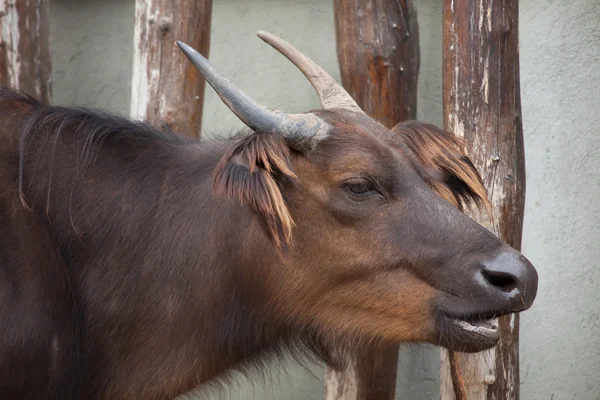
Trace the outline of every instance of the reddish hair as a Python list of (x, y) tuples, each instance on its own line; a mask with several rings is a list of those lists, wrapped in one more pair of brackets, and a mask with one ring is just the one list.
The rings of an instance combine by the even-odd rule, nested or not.
[(394, 127), (393, 132), (401, 136), (404, 142), (414, 154), (418, 161), (427, 172), (425, 179), (436, 193), (463, 211), (465, 207), (472, 201), (488, 210), (492, 207), (489, 202), (488, 194), (481, 177), (477, 170), (465, 153), (465, 146), (463, 140), (451, 133), (441, 129), (431, 124), (419, 121), (407, 121)]
[(285, 253), (290, 242), (294, 223), (280, 189), (280, 185), (296, 182), (297, 178), (292, 169), (289, 149), (280, 135), (261, 133), (255, 133), (241, 139), (234, 144), (221, 159), (216, 167), (214, 175), (214, 194), (234, 199), (252, 208), (258, 215), (268, 235), (277, 248)]

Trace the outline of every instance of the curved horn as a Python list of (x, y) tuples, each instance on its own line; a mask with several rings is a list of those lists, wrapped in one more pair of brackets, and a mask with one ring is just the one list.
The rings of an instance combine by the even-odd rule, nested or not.
[(307, 78), (319, 96), (324, 109), (344, 109), (365, 114), (346, 90), (329, 74), (312, 60), (287, 42), (268, 32), (262, 31), (258, 31), (257, 36), (277, 50), (292, 62)]
[(300, 149), (312, 149), (319, 136), (327, 136), (328, 126), (323, 120), (312, 114), (288, 114), (278, 111), (271, 110), (259, 104), (239, 89), (226, 78), (203, 56), (190, 46), (182, 42), (176, 41), (182, 51), (213, 88), (228, 108), (246, 125), (254, 130), (266, 132), (275, 132), (280, 134), (290, 141), (293, 147)]

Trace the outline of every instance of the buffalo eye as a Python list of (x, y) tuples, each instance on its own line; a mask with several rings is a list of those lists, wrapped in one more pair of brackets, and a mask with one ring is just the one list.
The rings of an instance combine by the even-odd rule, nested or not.
[(346, 192), (352, 199), (359, 200), (363, 200), (369, 197), (378, 193), (376, 189), (374, 184), (370, 181), (366, 179), (352, 179), (348, 180), (343, 183), (343, 188)]

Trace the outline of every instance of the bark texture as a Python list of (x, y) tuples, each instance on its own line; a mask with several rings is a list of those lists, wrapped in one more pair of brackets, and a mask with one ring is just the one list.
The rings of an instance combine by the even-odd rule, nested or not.
[(49, 6), (47, 0), (0, 0), (0, 84), (23, 92), (47, 103), (51, 96), (51, 85), (50, 81), (51, 65), (48, 40), (48, 20)]
[[(521, 245), (525, 192), (525, 168), (519, 74), (518, 25), (518, 2), (513, 0), (445, 0), (443, 15), (444, 23), (443, 86), (444, 118), (445, 128), (466, 139), (468, 154), (482, 175), (492, 203), (492, 214), (484, 216), (473, 211), (469, 214), (517, 250)], [(471, 355), (442, 351), (441, 396), (443, 400), (453, 399), (460, 390), (451, 383), (464, 380), (465, 399), (519, 399), (519, 350), (518, 346), (519, 316), (512, 314), (499, 319), (501, 338), (499, 345), (488, 351)], [(459, 370), (452, 366), (454, 359), (458, 362)]]
[(334, 0), (337, 51), (341, 72), (342, 84), (355, 99), (365, 112), (388, 127), (392, 127), (401, 121), (415, 118), (417, 103), (417, 81), (420, 64), (419, 49), (419, 36), (416, 12), (412, 0)]
[(176, 41), (180, 40), (195, 48), (207, 58), (209, 49), (212, 5), (212, 0), (136, 0), (134, 50), (131, 113), (134, 118), (145, 120), (156, 126), (167, 127), (177, 132), (193, 136), (199, 136), (202, 117), (205, 81), (176, 45)]
[(396, 378), (399, 346), (393, 346), (388, 349), (373, 352), (366, 350), (358, 354), (353, 354), (354, 362), (352, 366), (342, 371), (328, 368), (325, 381), (326, 388), (325, 395), (325, 400), (393, 400), (395, 395)]
[[(420, 63), (419, 52), (419, 38), (416, 12), (411, 0), (334, 0), (337, 51), (343, 85), (367, 114), (390, 128), (402, 121), (416, 118), (417, 98), (417, 81)], [(366, 349), (360, 354), (354, 354), (354, 366), (343, 371), (329, 369), (326, 374), (326, 400), (379, 400), (394, 399), (399, 347), (393, 346), (387, 349), (373, 352)]]

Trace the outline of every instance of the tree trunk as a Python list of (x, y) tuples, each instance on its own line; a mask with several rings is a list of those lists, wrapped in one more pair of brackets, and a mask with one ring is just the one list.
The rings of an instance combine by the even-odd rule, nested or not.
[[(390, 128), (402, 121), (416, 118), (417, 96), (417, 82), (419, 67), (419, 40), (416, 13), (411, 0), (334, 0), (337, 49), (343, 85), (367, 114)], [(355, 361), (353, 367), (343, 371), (328, 370), (326, 378), (326, 400), (382, 400), (394, 398), (398, 353), (398, 346), (374, 353), (365, 349), (359, 354), (352, 355)]]
[(51, 65), (48, 41), (48, 17), (49, 9), (47, 0), (0, 0), (0, 84), (15, 89), (32, 96), (44, 102), (49, 102), (51, 94), (51, 86), (50, 81)]
[[(525, 169), (519, 77), (518, 24), (518, 0), (445, 0), (444, 8), (443, 96), (445, 128), (466, 139), (468, 154), (482, 175), (492, 203), (492, 214), (486, 218), (474, 211), (470, 215), (516, 249), (520, 250), (525, 196)], [(453, 383), (464, 379), (463, 393), (470, 400), (497, 399), (519, 399), (519, 357), (518, 346), (519, 316), (512, 314), (499, 319), (501, 338), (499, 345), (488, 351), (471, 355), (442, 351), (441, 398), (447, 400), (455, 398), (455, 392), (460, 393), (462, 388), (453, 388)], [(453, 359), (460, 367), (450, 365)]]
[(146, 120), (156, 126), (161, 126), (189, 136), (199, 136), (202, 116), (205, 81), (181, 52), (176, 44), (176, 40), (180, 40), (190, 45), (207, 57), (209, 52), (212, 0), (136, 0), (131, 112), (134, 118)]

